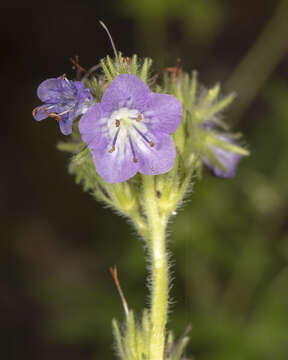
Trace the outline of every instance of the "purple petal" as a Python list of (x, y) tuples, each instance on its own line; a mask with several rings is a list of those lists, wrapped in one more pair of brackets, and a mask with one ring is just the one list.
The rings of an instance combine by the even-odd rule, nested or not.
[(59, 78), (52, 78), (44, 81), (38, 86), (37, 93), (38, 98), (43, 102), (57, 103), (57, 102), (61, 101), (62, 96), (61, 87), (61, 79)]
[(64, 119), (62, 115), (62, 119), (59, 122), (60, 129), (63, 135), (68, 135), (72, 133), (72, 122), (67, 115)]
[(115, 151), (109, 153), (110, 145), (101, 150), (98, 149), (93, 152), (93, 159), (95, 166), (97, 172), (103, 179), (109, 183), (116, 183), (123, 182), (134, 176), (137, 172), (139, 167), (139, 162), (133, 162), (133, 154), (130, 146), (128, 141), (121, 146), (116, 146)]
[(103, 111), (101, 104), (97, 103), (88, 110), (81, 118), (79, 122), (79, 129), (82, 138), (85, 143), (91, 148), (95, 150), (98, 149), (103, 149), (107, 144), (107, 131), (108, 133), (107, 124), (107, 117)]
[(74, 82), (74, 84), (77, 90), (77, 94), (75, 104), (74, 110), (72, 112), (71, 110), (71, 115), (74, 118), (82, 114), (86, 111), (88, 107), (88, 103), (93, 99), (90, 89), (86, 88), (82, 82)]
[(218, 147), (212, 146), (214, 147), (211, 147), (214, 155), (226, 170), (226, 171), (221, 169), (215, 165), (211, 163), (211, 162), (206, 156), (203, 160), (204, 164), (210, 169), (215, 176), (217, 176), (227, 178), (233, 178), (236, 174), (238, 163), (242, 156), (233, 152), (222, 149)]
[(148, 143), (144, 141), (141, 143), (137, 141), (136, 150), (136, 155), (139, 162), (139, 172), (146, 175), (153, 175), (162, 174), (170, 171), (173, 166), (176, 154), (173, 140), (171, 136), (163, 133), (160, 133), (156, 135), (150, 135), (150, 139), (153, 141), (154, 145), (152, 148)]
[(75, 83), (79, 83), (78, 81), (74, 81), (70, 80), (65, 77), (62, 76), (57, 78), (59, 91), (61, 91), (62, 97), (64, 97), (64, 96), (69, 98), (70, 97), (72, 101), (74, 99), (77, 93), (77, 88), (75, 85)]
[(144, 118), (144, 122), (148, 125), (150, 130), (155, 131), (159, 131), (168, 134), (170, 134), (176, 131), (182, 119), (182, 105), (180, 101), (173, 95), (165, 94), (152, 93), (147, 104), (145, 105)]
[(101, 102), (103, 109), (107, 112), (112, 112), (119, 109), (119, 108), (126, 107), (130, 109), (136, 109), (141, 110), (148, 100), (150, 93), (149, 87), (145, 84), (142, 80), (135, 76), (130, 74), (123, 74), (116, 77), (111, 83), (108, 87), (103, 95)]
[(70, 83), (72, 83), (76, 91), (81, 94), (82, 93), (88, 91), (89, 94), (90, 92), (90, 90), (84, 86), (86, 85), (82, 84), (84, 83), (80, 81), (70, 81)]

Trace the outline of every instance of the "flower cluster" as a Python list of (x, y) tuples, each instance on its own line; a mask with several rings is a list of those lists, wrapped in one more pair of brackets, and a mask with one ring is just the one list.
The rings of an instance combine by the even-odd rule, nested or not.
[[(125, 58), (115, 50), (115, 60), (107, 56), (100, 64), (88, 71), (81, 81), (71, 81), (64, 76), (46, 80), (39, 85), (37, 95), (43, 103), (32, 111), (35, 120), (40, 121), (48, 117), (56, 119), (63, 135), (70, 135), (70, 140), (59, 144), (59, 148), (72, 154), (69, 170), (76, 178), (76, 182), (80, 183), (98, 199), (127, 217), (134, 223), (139, 234), (149, 247), (149, 255), (151, 259), (152, 298), (150, 311), (144, 310), (140, 323), (135, 321), (134, 312), (128, 308), (117, 278), (117, 269), (113, 276), (122, 299), (126, 314), (125, 326), (121, 327), (113, 320), (113, 328), (119, 355), (122, 360), (145, 359), (157, 360), (161, 359), (178, 360), (184, 359), (183, 352), (188, 340), (186, 334), (175, 343), (172, 333), (166, 334), (167, 311), (168, 305), (168, 265), (165, 236), (166, 228), (170, 216), (174, 214), (188, 189), (195, 174), (201, 174), (203, 166), (208, 168), (214, 175), (229, 178), (234, 176), (240, 158), (249, 153), (236, 143), (235, 136), (229, 133), (226, 125), (221, 121), (220, 112), (234, 99), (231, 95), (223, 99), (217, 100), (220, 89), (218, 85), (207, 91), (199, 90), (195, 73), (191, 76), (182, 72), (181, 66), (163, 71), (148, 79), (152, 59), (145, 59), (139, 63), (135, 54), (132, 58)], [(162, 86), (155, 84), (161, 73)], [(95, 72), (101, 66), (101, 73)], [(133, 177), (133, 181), (126, 181)]]
[(186, 167), (196, 167), (196, 171), (201, 174), (203, 167), (207, 169), (214, 175), (219, 177), (230, 178), (235, 176), (238, 164), (242, 157), (249, 154), (247, 150), (238, 144), (239, 134), (234, 134), (229, 131), (229, 127), (223, 122), (221, 113), (233, 100), (235, 96), (233, 93), (225, 97), (220, 97), (220, 87), (218, 83), (210, 89), (206, 89), (198, 85), (197, 74), (194, 70), (191, 77), (188, 74), (180, 73), (177, 78), (170, 76), (167, 81), (170, 92), (177, 94), (183, 105), (183, 120), (184, 126), (183, 133), (176, 137), (176, 144), (179, 148), (183, 148), (183, 156)]
[[(235, 140), (222, 129), (217, 113), (230, 103), (233, 95), (217, 102), (217, 97), (220, 87), (216, 86), (203, 94), (198, 95), (194, 79), (178, 71), (176, 76), (170, 76), (161, 92), (155, 86), (152, 92), (146, 83), (147, 68), (138, 72), (137, 63), (130, 59), (123, 61), (122, 66), (108, 58), (107, 67), (104, 61), (102, 65), (106, 78), (93, 79), (94, 83), (68, 80), (65, 75), (43, 81), (38, 88), (38, 97), (44, 104), (35, 108), (33, 114), (35, 120), (39, 121), (49, 117), (55, 118), (59, 123), (61, 132), (65, 135), (72, 134), (72, 122), (80, 115), (79, 128), (81, 139), (86, 145), (92, 157), (96, 171), (107, 183), (119, 183), (128, 180), (138, 172), (147, 175), (157, 175), (167, 173), (172, 169), (176, 154), (174, 142), (171, 135), (176, 132), (174, 137), (179, 156), (183, 159), (185, 167), (192, 166), (190, 160), (194, 154), (201, 154), (202, 164), (217, 176), (229, 178), (235, 176), (238, 163), (242, 156), (247, 154), (246, 150), (238, 146)], [(92, 95), (96, 92), (91, 83), (96, 86), (98, 103)], [(192, 133), (186, 129), (192, 126)], [(177, 131), (182, 120), (181, 130)]]

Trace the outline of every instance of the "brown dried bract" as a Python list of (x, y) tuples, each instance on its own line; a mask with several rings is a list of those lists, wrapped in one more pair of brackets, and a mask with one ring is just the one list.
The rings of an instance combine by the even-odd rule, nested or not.
[(122, 57), (123, 64), (126, 68), (127, 70), (130, 65), (131, 63), (131, 58), (129, 57)]
[(79, 70), (82, 72), (87, 72), (87, 70), (79, 64), (79, 56), (77, 55), (75, 55), (75, 59), (71, 58), (70, 59), (71, 63)]
[(112, 267), (109, 268), (111, 269), (109, 269), (114, 281), (119, 294), (125, 311), (126, 315), (128, 315), (129, 311), (128, 305), (125, 297), (121, 287), (120, 284), (118, 276), (118, 271), (116, 266)]
[(160, 75), (161, 75), (166, 72), (168, 72), (172, 74), (172, 79), (175, 80), (182, 72), (181, 60), (179, 57), (176, 61), (176, 65), (173, 67), (167, 67), (163, 69), (154, 75), (152, 79), (152, 84), (154, 84)]

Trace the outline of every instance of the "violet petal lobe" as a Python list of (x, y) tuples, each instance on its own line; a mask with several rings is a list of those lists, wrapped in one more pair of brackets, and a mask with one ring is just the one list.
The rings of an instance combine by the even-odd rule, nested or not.
[(148, 126), (151, 131), (160, 131), (167, 134), (170, 134), (176, 131), (181, 121), (182, 117), (182, 105), (180, 101), (173, 95), (165, 94), (152, 93), (145, 107), (144, 116), (144, 121)]
[(45, 104), (41, 106), (41, 105), (37, 107), (33, 110), (33, 116), (36, 121), (40, 121), (47, 118), (48, 117), (48, 113), (57, 113), (62, 110), (61, 109), (57, 104), (49, 104), (47, 103)]
[(62, 117), (62, 118), (59, 122), (60, 129), (63, 135), (68, 135), (72, 133), (72, 121), (66, 116), (67, 117)]
[(130, 146), (128, 142), (125, 142), (120, 148), (119, 146), (115, 148), (115, 151), (109, 153), (109, 148), (107, 147), (101, 150), (98, 149), (93, 151), (93, 159), (95, 166), (97, 172), (103, 179), (109, 183), (116, 183), (123, 182), (127, 180), (136, 174), (139, 168), (139, 163), (133, 161), (133, 154)]
[(75, 87), (75, 91), (77, 92), (77, 96), (76, 96), (74, 109), (69, 114), (70, 119), (72, 119), (72, 120), (76, 117), (82, 114), (84, 114), (91, 105), (92, 97), (90, 90), (86, 88), (82, 82), (72, 82)]
[(107, 144), (107, 138), (108, 134), (107, 125), (107, 116), (102, 109), (101, 104), (97, 103), (90, 108), (81, 118), (79, 122), (79, 130), (83, 141), (87, 144), (89, 148), (94, 149), (103, 149)]
[(175, 149), (174, 142), (171, 136), (163, 133), (159, 134), (154, 134), (153, 138), (150, 134), (150, 139), (152, 138), (154, 144), (152, 148), (147, 142), (137, 143), (136, 148), (136, 155), (139, 162), (139, 172), (146, 175), (156, 175), (165, 173), (171, 170), (173, 166), (176, 154)]
[(57, 103), (57, 102), (61, 101), (61, 88), (59, 88), (59, 81), (62, 81), (58, 78), (51, 78), (44, 81), (38, 86), (37, 93), (38, 98), (43, 102)]
[(131, 109), (135, 108), (141, 110), (148, 100), (150, 93), (150, 89), (142, 80), (135, 76), (130, 74), (122, 74), (113, 79), (113, 80), (104, 93), (101, 102), (103, 109), (107, 112), (111, 112), (124, 107)]
[[(221, 165), (226, 169), (224, 170), (215, 165), (205, 156), (203, 159), (204, 164), (208, 167), (215, 176), (226, 178), (231, 178), (235, 176), (237, 168), (239, 162), (242, 157), (242, 155), (236, 153), (220, 147), (213, 145), (212, 144), (211, 149), (213, 154)], [(225, 142), (231, 143), (235, 143), (233, 140), (224, 135), (216, 135), (219, 139)]]
[(223, 170), (213, 164), (210, 163), (209, 167), (214, 175), (221, 177), (227, 178), (231, 178), (235, 176), (238, 164), (242, 156), (233, 152), (222, 149), (218, 147), (213, 146), (212, 149), (213, 153), (216, 157), (219, 162), (225, 167), (226, 171)]

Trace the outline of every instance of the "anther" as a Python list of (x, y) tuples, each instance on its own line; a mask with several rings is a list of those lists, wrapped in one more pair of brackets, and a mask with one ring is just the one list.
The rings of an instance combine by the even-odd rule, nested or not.
[(120, 128), (118, 128), (118, 130), (116, 132), (115, 136), (114, 136), (111, 149), (110, 148), (109, 153), (111, 153), (115, 151), (115, 145), (117, 141), (118, 136), (120, 131)]
[(58, 123), (61, 119), (61, 116), (58, 114), (54, 112), (48, 112), (46, 108), (43, 105), (42, 109), (43, 111), (48, 117), (55, 118), (55, 119)]
[(138, 115), (136, 119), (136, 122), (140, 122), (142, 120), (142, 116), (140, 115)]
[(138, 161), (136, 157), (133, 157), (133, 162), (135, 163), (139, 162)]
[(149, 143), (150, 147), (154, 147), (155, 144), (151, 141)]
[(66, 74), (64, 73), (61, 77), (62, 80), (65, 80), (66, 78)]
[(116, 127), (119, 127), (120, 125), (120, 120), (116, 119), (115, 123)]
[(33, 109), (32, 112), (33, 117), (35, 117), (39, 109), (39, 107), (37, 107)]
[(49, 116), (53, 118), (55, 118), (55, 119), (58, 123), (61, 119), (61, 116), (55, 113), (50, 113), (50, 115)]

